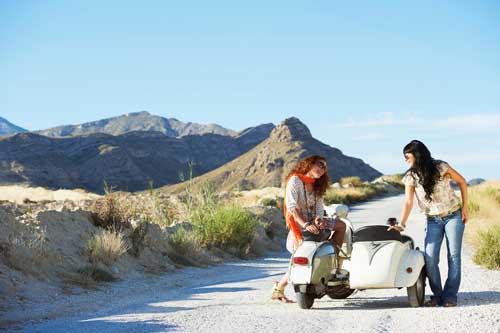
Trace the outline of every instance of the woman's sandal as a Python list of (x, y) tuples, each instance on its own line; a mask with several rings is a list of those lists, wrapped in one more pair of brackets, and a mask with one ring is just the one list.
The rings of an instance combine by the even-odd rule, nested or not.
[(427, 301), (424, 304), (425, 307), (436, 307), (438, 304), (436, 300), (435, 299), (431, 299)]
[(271, 299), (274, 300), (279, 300), (284, 303), (293, 303), (293, 301), (287, 298), (284, 293), (284, 287), (280, 287), (278, 286), (278, 282), (275, 282), (275, 284), (273, 288)]
[(451, 301), (446, 301), (443, 303), (443, 307), (455, 307), (458, 305), (455, 302)]

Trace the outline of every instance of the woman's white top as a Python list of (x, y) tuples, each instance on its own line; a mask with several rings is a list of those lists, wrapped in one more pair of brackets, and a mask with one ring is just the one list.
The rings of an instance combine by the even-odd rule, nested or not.
[(316, 216), (322, 217), (324, 213), (324, 205), (323, 198), (314, 194), (316, 193), (304, 190), (304, 184), (298, 176), (292, 176), (289, 180), (286, 186), (286, 203), (287, 211), (291, 213), (297, 208), (305, 221), (313, 223)]
[(449, 211), (454, 207), (461, 203), (461, 201), (452, 188), (450, 183), (451, 177), (445, 173), (449, 170), (449, 166), (446, 162), (438, 160), (436, 161), (440, 176), (435, 185), (434, 190), (431, 196), (431, 200), (427, 200), (425, 197), (425, 191), (423, 187), (419, 182), (419, 177), (415, 173), (410, 171), (406, 173), (402, 180), (405, 185), (415, 186), (415, 195), (421, 211), (427, 215), (438, 215)]

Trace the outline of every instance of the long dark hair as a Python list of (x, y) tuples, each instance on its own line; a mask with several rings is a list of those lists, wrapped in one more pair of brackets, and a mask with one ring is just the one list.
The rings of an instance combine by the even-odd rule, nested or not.
[[(298, 162), (287, 176), (285, 180), (285, 188), (289, 179), (295, 174), (300, 174), (304, 175), (308, 173), (315, 164), (319, 161), (324, 161), (326, 164), (326, 160), (323, 156), (317, 155), (312, 155), (305, 158)], [(325, 169), (324, 174), (314, 182), (313, 186), (313, 190), (316, 196), (322, 197), (330, 185), (330, 178), (328, 174), (328, 169)]]
[(426, 194), (425, 198), (430, 201), (431, 200), (431, 196), (434, 190), (434, 187), (440, 176), (436, 160), (433, 159), (429, 150), (421, 141), (413, 140), (405, 146), (403, 150), (403, 154), (412, 153), (415, 159), (415, 160), (411, 168), (406, 171), (417, 175), (419, 184), (421, 184)]

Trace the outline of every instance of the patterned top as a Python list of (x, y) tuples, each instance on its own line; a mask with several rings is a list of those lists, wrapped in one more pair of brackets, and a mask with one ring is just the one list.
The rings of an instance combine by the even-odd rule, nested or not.
[(312, 192), (304, 191), (304, 184), (298, 176), (292, 176), (289, 180), (286, 187), (286, 204), (288, 212), (293, 212), (297, 207), (305, 221), (313, 223), (316, 216), (322, 217), (324, 213), (324, 205), (322, 197), (318, 197)]
[(425, 191), (422, 185), (418, 183), (419, 177), (414, 172), (408, 171), (401, 181), (406, 185), (415, 186), (415, 194), (420, 208), (422, 212), (428, 215), (436, 215), (444, 213), (450, 210), (461, 202), (459, 198), (455, 193), (450, 184), (450, 175), (445, 175), (449, 168), (449, 165), (443, 161), (437, 160), (437, 165), (440, 175), (440, 179), (436, 182), (433, 193), (431, 196), (432, 201), (425, 198)]

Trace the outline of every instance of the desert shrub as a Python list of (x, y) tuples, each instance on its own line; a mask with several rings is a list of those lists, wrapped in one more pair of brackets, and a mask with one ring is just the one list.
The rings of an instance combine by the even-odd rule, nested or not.
[(473, 245), (475, 249), (475, 253), (473, 258), (474, 262), (490, 269), (500, 269), (500, 216), (498, 212), (500, 209), (500, 203), (499, 199), (500, 193), (500, 181), (488, 181), (479, 185), (468, 188), (469, 198), (468, 206), (470, 215), (465, 232), (466, 240)]
[(475, 263), (484, 266), (489, 269), (500, 269), (500, 225), (495, 225), (495, 226), (486, 231), (482, 231), (478, 232), (478, 236), (480, 240), (477, 250), (474, 255), (473, 259)]
[(276, 199), (274, 198), (264, 198), (263, 200), (262, 198), (261, 204), (264, 206), (277, 207), (278, 204)]
[(188, 243), (194, 240), (201, 246), (209, 248), (218, 248), (231, 253), (240, 257), (245, 257), (255, 232), (255, 224), (256, 222), (250, 213), (242, 208), (233, 204), (229, 204), (221, 200), (214, 183), (207, 180), (200, 182), (196, 187), (191, 177), (186, 183), (184, 196), (181, 199), (187, 209), (189, 219), (193, 226), (193, 239), (189, 240), (180, 230), (177, 236), (179, 240), (188, 240)]
[(404, 185), (402, 181), (403, 175), (404, 174), (395, 174), (393, 175), (384, 175), (383, 178), (384, 181), (400, 189), (404, 189), (405, 186)]
[(137, 216), (137, 206), (132, 204), (127, 200), (119, 195), (119, 193), (114, 192), (112, 187), (108, 186), (108, 183), (104, 182), (105, 195), (103, 199), (95, 201), (91, 207), (92, 215), (95, 225), (106, 229), (119, 230), (130, 227), (130, 220)]
[(48, 273), (46, 270), (53, 258), (46, 248), (46, 244), (45, 231), (40, 227), (23, 225), (18, 228), (15, 228), (7, 238), (7, 241), (0, 243), (0, 247), (1, 259), (7, 266), (33, 276), (38, 277), (44, 276)]
[(471, 199), (468, 203), (468, 207), (469, 213), (474, 215), (479, 213), (480, 208), (479, 204), (475, 201)]
[(93, 263), (101, 263), (107, 265), (111, 265), (123, 254), (128, 250), (128, 246), (124, 239), (123, 234), (117, 231), (104, 230), (100, 230), (87, 241), (87, 252), (89, 257), (89, 261)]
[(344, 186), (350, 184), (354, 186), (359, 186), (363, 185), (363, 183), (359, 176), (352, 176), (350, 177), (342, 177), (340, 180), (340, 184)]
[(138, 224), (132, 231), (129, 236), (130, 244), (130, 246), (128, 250), (128, 253), (132, 255), (137, 257), (140, 253), (142, 250), (144, 246), (144, 240), (149, 228), (149, 224), (144, 221), (142, 221), (138, 223)]
[(216, 247), (227, 251), (241, 257), (245, 256), (254, 234), (255, 228), (255, 221), (250, 213), (239, 207), (235, 206), (226, 206), (218, 205), (209, 209), (199, 208), (192, 212), (191, 221), (193, 223), (195, 235), (200, 244), (209, 248)]
[(386, 193), (386, 191), (383, 186), (369, 184), (371, 185), (364, 185), (356, 187), (342, 188), (335, 188), (331, 187), (326, 193), (324, 199), (325, 204), (329, 205), (332, 204), (346, 204), (348, 205), (356, 203), (363, 202), (367, 200), (380, 195)]
[(181, 225), (174, 233), (169, 236), (169, 241), (171, 245), (179, 254), (184, 256), (187, 255), (199, 246), (194, 234), (189, 232)]
[(115, 276), (106, 270), (101, 268), (96, 265), (90, 265), (79, 269), (75, 271), (67, 272), (61, 272), (60, 276), (64, 282), (71, 284), (77, 285), (83, 288), (90, 289), (95, 289), (99, 283), (104, 282), (113, 282), (118, 280)]
[(148, 220), (161, 226), (170, 226), (174, 222), (177, 212), (174, 206), (170, 203), (168, 199), (164, 199), (160, 197), (159, 192), (154, 190), (152, 182), (150, 182), (149, 189), (149, 194), (148, 198), (150, 202), (146, 210), (146, 217)]

